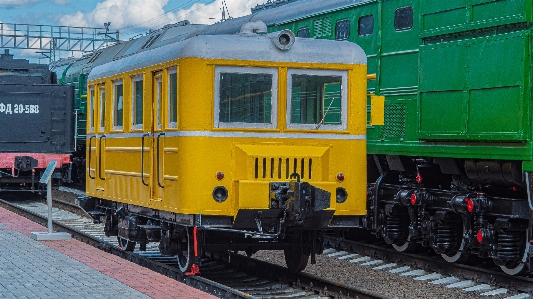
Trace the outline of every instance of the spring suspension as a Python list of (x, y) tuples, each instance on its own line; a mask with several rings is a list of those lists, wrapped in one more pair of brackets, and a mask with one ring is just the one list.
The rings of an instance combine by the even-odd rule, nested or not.
[(393, 216), (387, 217), (386, 222), (386, 237), (394, 243), (395, 241), (402, 240), (406, 239), (408, 232), (409, 219), (407, 215), (395, 215)]
[(499, 232), (497, 236), (497, 255), (498, 259), (505, 261), (516, 260), (520, 259), (520, 254), (521, 240), (522, 240), (520, 232)]
[(436, 242), (438, 247), (443, 250), (453, 248), (457, 245), (458, 233), (459, 229), (457, 223), (439, 223), (437, 226), (437, 240)]

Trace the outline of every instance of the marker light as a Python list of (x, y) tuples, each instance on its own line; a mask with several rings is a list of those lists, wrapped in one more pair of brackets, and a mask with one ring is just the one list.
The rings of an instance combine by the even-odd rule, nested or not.
[(412, 206), (416, 205), (417, 201), (417, 197), (416, 194), (413, 193), (412, 195), (411, 193), (410, 200), (411, 205), (414, 205)]
[(219, 181), (220, 180), (224, 179), (224, 173), (221, 171), (220, 171), (216, 173), (216, 177)]
[(345, 178), (344, 175), (345, 174), (339, 173), (338, 173), (336, 177), (339, 182), (343, 182)]
[(483, 231), (481, 230), (479, 230), (476, 235), (476, 238), (479, 243), (482, 243), (483, 239), (484, 235), (483, 237)]
[(468, 211), (469, 213), (470, 211), (470, 213), (474, 211), (475, 206), (473, 201), (469, 198), (465, 198), (464, 201), (466, 203), (466, 207)]
[(422, 183), (423, 179), (421, 175), (419, 174), (417, 174), (416, 177), (416, 181), (418, 184)]

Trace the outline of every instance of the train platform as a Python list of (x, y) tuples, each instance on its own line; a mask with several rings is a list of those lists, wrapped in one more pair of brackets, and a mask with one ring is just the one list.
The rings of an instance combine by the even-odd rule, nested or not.
[(208, 294), (177, 281), (76, 240), (60, 241), (36, 241), (30, 238), (31, 232), (46, 232), (46, 228), (25, 218), (0, 207), (0, 298), (155, 298), (217, 298)]

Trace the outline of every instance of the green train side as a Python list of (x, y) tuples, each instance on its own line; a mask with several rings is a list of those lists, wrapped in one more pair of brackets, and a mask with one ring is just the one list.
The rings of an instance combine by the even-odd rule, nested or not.
[[(532, 0), (459, 0), (437, 1), (401, 0), (375, 1), (338, 1), (338, 6), (288, 19), (269, 23), (269, 31), (289, 29), (305, 37), (344, 40), (358, 44), (367, 52), (369, 72), (377, 74), (375, 81), (369, 84), (370, 91), (386, 97), (384, 126), (368, 126), (368, 159), (369, 185), (368, 214), (361, 222), (361, 226), (369, 229), (400, 251), (414, 251), (419, 246), (430, 247), (449, 262), (463, 261), (471, 255), (490, 258), (506, 273), (513, 275), (533, 271), (531, 254), (533, 202), (530, 188), (533, 169), (532, 154), (532, 70), (531, 66), (533, 9)], [(303, 0), (283, 6), (284, 10), (311, 8), (316, 1)]]

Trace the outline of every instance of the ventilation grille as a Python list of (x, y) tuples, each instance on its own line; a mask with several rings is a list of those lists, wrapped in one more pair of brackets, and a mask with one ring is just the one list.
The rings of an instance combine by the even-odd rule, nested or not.
[(330, 37), (332, 33), (332, 19), (329, 17), (324, 18), (318, 19), (314, 21), (314, 36), (315, 38), (319, 38)]
[(307, 179), (309, 180), (313, 178), (313, 158), (275, 158), (255, 157), (254, 168), (255, 179), (289, 179), (291, 174), (298, 173), (301, 179)]
[(386, 104), (384, 116), (385, 116), (385, 122), (381, 132), (381, 139), (396, 138), (405, 138), (406, 114), (406, 108), (405, 104)]

